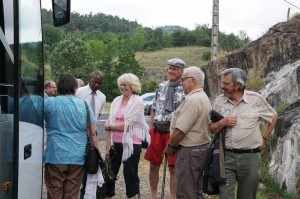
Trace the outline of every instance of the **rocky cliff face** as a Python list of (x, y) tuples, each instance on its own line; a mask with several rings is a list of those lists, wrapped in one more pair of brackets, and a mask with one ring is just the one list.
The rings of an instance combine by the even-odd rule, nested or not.
[(272, 80), (260, 91), (261, 93), (273, 107), (278, 107), (284, 103), (291, 104), (279, 116), (278, 122), (275, 127), (274, 133), (277, 139), (275, 148), (271, 150), (271, 162), (269, 166), (269, 171), (272, 177), (278, 181), (282, 189), (288, 192), (296, 193), (296, 195), (300, 197), (300, 128), (300, 111), (299, 88), (299, 80), (300, 60), (290, 64), (288, 64), (283, 67), (277, 72), (272, 72), (268, 74), (272, 76)]
[(271, 162), (269, 167), (271, 176), (279, 182), (281, 188), (289, 192), (295, 193), (300, 198), (300, 101), (299, 97), (300, 79), (300, 15), (286, 22), (279, 23), (269, 29), (267, 33), (257, 40), (250, 43), (242, 49), (208, 64), (203, 69), (206, 75), (206, 82), (205, 90), (212, 100), (221, 93), (219, 89), (219, 82), (217, 76), (220, 72), (226, 68), (235, 67), (245, 69), (248, 74), (248, 78), (259, 77), (264, 80), (265, 86), (259, 91), (275, 109), (285, 103), (292, 104), (280, 115), (274, 131), (277, 141), (276, 148), (271, 150)]
[(203, 68), (207, 77), (206, 92), (207, 90), (212, 100), (219, 94), (217, 76), (224, 68), (236, 67), (244, 69), (248, 72), (248, 77), (252, 77), (259, 76), (264, 79), (267, 84), (273, 78), (268, 74), (279, 71), (284, 65), (292, 63), (300, 59), (300, 15), (286, 22), (279, 23), (270, 28), (268, 32), (260, 38), (250, 43), (243, 48), (233, 53), (208, 64), (208, 65)]

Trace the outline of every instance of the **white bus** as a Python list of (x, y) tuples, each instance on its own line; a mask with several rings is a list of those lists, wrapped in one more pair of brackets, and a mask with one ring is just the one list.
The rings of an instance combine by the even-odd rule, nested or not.
[[(0, 186), (0, 199), (36, 199), (42, 197), (43, 167), (43, 95), (44, 73), (43, 46), (41, 15), (41, 0), (0, 0)], [(70, 0), (52, 0), (53, 20), (55, 26), (59, 26), (67, 23), (70, 19)]]

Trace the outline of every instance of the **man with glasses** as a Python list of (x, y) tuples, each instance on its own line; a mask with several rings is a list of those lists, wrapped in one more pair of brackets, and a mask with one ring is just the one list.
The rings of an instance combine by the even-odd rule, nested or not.
[(56, 91), (56, 84), (55, 82), (51, 80), (52, 81), (47, 81), (44, 85), (44, 100), (50, 97), (55, 95)]
[(208, 128), (209, 122), (209, 113), (211, 109), (210, 101), (203, 89), (205, 76), (199, 67), (192, 66), (185, 69), (182, 78), (182, 83), (185, 95), (185, 99), (174, 113), (171, 123), (171, 137), (165, 149), (165, 154), (172, 157), (176, 153), (176, 161), (175, 165), (176, 171), (176, 199), (204, 199), (204, 194), (202, 189), (203, 179), (202, 175), (206, 157), (210, 146), (210, 141)]
[[(158, 85), (156, 93), (156, 97), (152, 105), (150, 127), (151, 142), (146, 152), (145, 157), (150, 163), (149, 179), (151, 191), (151, 199), (157, 199), (157, 190), (159, 179), (159, 170), (162, 163), (163, 156), (163, 152), (168, 143), (170, 136), (169, 130), (170, 128), (170, 122), (172, 118), (172, 114), (180, 105), (184, 98), (184, 94), (183, 89), (181, 85), (181, 78), (184, 68), (186, 64), (183, 60), (176, 58), (167, 60), (167, 68), (168, 80), (163, 82)], [(168, 156), (168, 163), (170, 174), (170, 198), (175, 199), (176, 191), (175, 162), (176, 158), (175, 156)]]
[[(265, 145), (277, 121), (277, 113), (260, 94), (251, 91), (245, 90), (246, 86), (247, 75), (244, 70), (237, 68), (229, 68), (220, 73), (220, 86), (223, 91), (223, 95), (218, 96), (213, 103), (213, 109), (225, 117), (217, 122), (209, 124), (209, 128), (210, 132), (219, 133), (222, 129), (226, 127), (225, 142), (225, 168), (227, 183), (219, 186), (220, 194), (220, 198), (225, 199), (237, 198), (238, 199), (252, 199), (256, 198), (256, 194), (260, 178), (260, 167), (261, 163), (260, 151), (265, 148)], [(260, 125), (263, 120), (267, 124), (263, 134), (262, 132), (261, 134)], [(237, 187), (237, 195), (235, 198), (235, 187)]]

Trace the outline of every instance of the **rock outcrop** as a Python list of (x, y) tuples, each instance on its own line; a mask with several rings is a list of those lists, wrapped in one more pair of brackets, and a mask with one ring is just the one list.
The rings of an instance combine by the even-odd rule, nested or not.
[(276, 137), (276, 147), (271, 150), (271, 162), (269, 165), (269, 172), (274, 179), (279, 183), (281, 188), (287, 192), (296, 193), (300, 197), (300, 188), (299, 190), (300, 182), (300, 107), (299, 90), (300, 78), (299, 74), (300, 66), (300, 59), (294, 63), (285, 65), (277, 72), (270, 72), (269, 74), (271, 81), (260, 91), (261, 93), (273, 107), (277, 108), (283, 104), (290, 104), (279, 116), (278, 122), (276, 124), (274, 133)]
[(277, 137), (277, 142), (275, 150), (272, 151), (271, 162), (269, 166), (269, 172), (273, 178), (278, 181), (282, 189), (288, 192), (295, 193), (299, 198), (300, 194), (300, 100), (299, 100), (289, 106), (279, 117), (278, 121), (275, 128), (275, 134)]
[(218, 90), (218, 86), (217, 75), (226, 68), (235, 67), (245, 69), (248, 73), (248, 77), (253, 77), (258, 76), (264, 79), (266, 83), (272, 80), (272, 76), (267, 76), (271, 73), (277, 72), (284, 66), (300, 59), (300, 14), (288, 21), (279, 23), (270, 28), (269, 31), (260, 38), (250, 43), (243, 48), (231, 54), (209, 63), (204, 68), (207, 79), (206, 91), (209, 91), (210, 98), (213, 99), (220, 94), (220, 90)]
[(284, 66), (278, 71), (273, 71), (268, 74), (268, 77), (270, 82), (267, 84), (259, 91), (262, 95), (270, 104), (273, 108), (277, 108), (283, 104), (287, 103), (290, 104), (294, 102), (298, 99), (300, 91), (299, 89), (300, 87), (300, 60), (299, 60), (291, 64), (288, 64)]

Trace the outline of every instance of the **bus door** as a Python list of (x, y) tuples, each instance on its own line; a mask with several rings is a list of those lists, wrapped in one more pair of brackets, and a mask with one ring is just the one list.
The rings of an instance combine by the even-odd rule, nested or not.
[[(43, 136), (44, 132), (43, 107), (44, 65), (42, 34), (41, 9), (41, 0), (0, 0), (0, 187), (0, 199), (36, 199), (42, 197), (43, 175), (43, 157), (44, 142)], [(52, 0), (54, 13), (53, 16), (54, 25), (59, 26), (67, 23), (70, 19), (70, 0)]]
[(15, 90), (14, 85), (14, 64), (13, 47), (14, 43), (13, 16), (13, 1), (6, 1), (0, 0), (0, 187), (0, 199), (8, 198), (12, 198), (13, 192), (14, 183), (13, 178), (14, 177), (13, 172), (15, 164), (14, 157), (14, 125), (15, 121), (14, 114), (14, 94)]
[(43, 60), (41, 17), (41, 9), (40, 0), (21, 0), (17, 1), (7, 0), (1, 0), (0, 6), (1, 22), (0, 37), (1, 41), (0, 46), (0, 104), (1, 108), (0, 121), (0, 181), (1, 185), (0, 198), (41, 198), (42, 188), (42, 179), (43, 171), (42, 169), (43, 141)]

